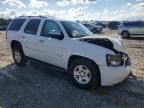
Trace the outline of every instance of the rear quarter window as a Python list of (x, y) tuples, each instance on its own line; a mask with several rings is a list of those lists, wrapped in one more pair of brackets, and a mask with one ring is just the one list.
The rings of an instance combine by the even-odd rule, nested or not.
[(24, 23), (26, 19), (14, 19), (10, 25), (10, 28), (9, 26), (8, 30), (15, 31), (19, 31), (22, 26)]

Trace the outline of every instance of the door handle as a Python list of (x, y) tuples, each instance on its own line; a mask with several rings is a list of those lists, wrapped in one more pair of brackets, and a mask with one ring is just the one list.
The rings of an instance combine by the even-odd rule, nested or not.
[(21, 37), (24, 39), (27, 37), (23, 36)]
[(46, 41), (42, 40), (39, 40), (40, 43), (44, 43)]

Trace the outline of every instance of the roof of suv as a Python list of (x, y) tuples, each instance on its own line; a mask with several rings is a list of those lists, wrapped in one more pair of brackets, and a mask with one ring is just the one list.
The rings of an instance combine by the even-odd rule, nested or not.
[(35, 18), (40, 19), (47, 19), (61, 21), (71, 21), (69, 20), (68, 20), (64, 19), (66, 20), (58, 18), (51, 16), (45, 17), (47, 16), (20, 16), (15, 18), (16, 19), (31, 19)]

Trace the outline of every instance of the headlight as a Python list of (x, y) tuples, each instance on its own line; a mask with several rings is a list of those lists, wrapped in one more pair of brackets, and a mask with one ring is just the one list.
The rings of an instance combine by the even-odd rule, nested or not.
[(106, 57), (107, 65), (110, 66), (122, 66), (123, 64), (123, 62), (122, 55), (118, 54), (119, 55), (113, 55), (107, 54)]

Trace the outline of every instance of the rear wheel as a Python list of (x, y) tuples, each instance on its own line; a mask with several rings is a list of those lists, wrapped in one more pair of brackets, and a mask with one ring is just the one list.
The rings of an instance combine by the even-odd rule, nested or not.
[(15, 63), (20, 66), (24, 66), (26, 64), (25, 55), (24, 54), (21, 46), (17, 46), (13, 48), (12, 47), (12, 52), (13, 58)]
[(123, 31), (122, 34), (122, 38), (128, 38), (130, 35), (128, 31)]
[(93, 28), (92, 31), (94, 34), (98, 32), (96, 28)]
[(69, 72), (73, 82), (77, 87), (84, 89), (92, 87), (96, 87), (99, 83), (99, 77), (98, 72), (99, 72), (98, 68), (95, 67), (92, 61), (85, 59), (77, 59), (79, 60), (74, 60), (76, 61), (72, 62), (69, 68)]

